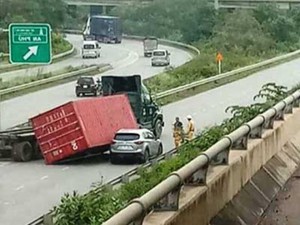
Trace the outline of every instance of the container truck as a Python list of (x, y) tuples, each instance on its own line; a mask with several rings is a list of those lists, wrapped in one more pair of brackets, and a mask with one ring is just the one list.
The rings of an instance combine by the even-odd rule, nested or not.
[(153, 50), (156, 50), (158, 47), (158, 39), (155, 37), (146, 37), (143, 39), (144, 55), (146, 57), (151, 57), (152, 55)]
[(107, 16), (97, 15), (93, 15), (88, 18), (88, 19), (84, 29), (83, 36), (84, 40), (97, 40), (98, 42), (111, 43), (121, 43), (122, 39), (122, 22), (120, 18), (119, 17)]
[(0, 150), (1, 158), (10, 157), (16, 161), (29, 161), (42, 155), (46, 164), (52, 164), (71, 159), (80, 158), (88, 154), (98, 154), (107, 151), (116, 132), (122, 128), (133, 129), (137, 129), (138, 125), (130, 104), (128, 97), (122, 94), (118, 95), (73, 101), (64, 104), (34, 117), (30, 119), (31, 126), (29, 125), (25, 128), (16, 128), (9, 131), (2, 132), (0, 139)]
[(141, 128), (145, 128), (150, 130), (154, 133), (157, 138), (160, 138), (164, 124), (164, 120), (162, 112), (160, 108), (152, 98), (149, 91), (143, 83), (140, 75), (131, 75), (127, 76), (101, 76), (102, 86), (102, 92), (103, 96), (107, 96), (116, 94), (125, 93), (128, 95), (131, 106), (137, 120)]

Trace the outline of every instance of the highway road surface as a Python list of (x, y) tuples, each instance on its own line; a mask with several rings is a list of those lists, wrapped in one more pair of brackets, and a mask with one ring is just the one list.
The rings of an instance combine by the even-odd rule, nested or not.
[[(85, 192), (89, 189), (91, 184), (96, 181), (100, 181), (103, 175), (103, 181), (106, 181), (117, 176), (133, 167), (135, 165), (112, 166), (109, 162), (100, 158), (96, 158), (91, 160), (82, 161), (78, 163), (68, 164), (57, 166), (46, 166), (42, 160), (27, 163), (5, 162), (0, 162), (0, 224), (7, 225), (20, 225), (25, 224), (45, 213), (53, 206), (59, 202), (61, 196), (66, 192), (71, 192), (75, 189), (81, 192)], [(140, 74), (145, 78), (152, 76), (164, 70), (164, 67), (151, 67), (151, 63), (150, 58), (144, 58), (142, 42), (128, 40), (124, 40), (122, 44), (112, 45), (102, 45), (103, 51), (100, 59), (91, 59), (83, 60), (78, 53), (75, 57), (44, 68), (54, 69), (64, 67), (70, 64), (74, 65), (80, 65), (84, 62), (90, 64), (103, 63), (110, 63), (114, 69), (105, 73), (106, 75), (119, 74), (123, 75)], [(0, 120), (1, 130), (27, 121), (27, 119), (37, 114), (71, 100), (76, 99), (75, 94), (75, 82), (70, 83), (46, 89), (5, 101), (0, 103)], [(190, 54), (182, 50), (171, 47), (161, 46), (171, 51), (171, 66), (179, 66), (192, 58)], [(80, 48), (81, 41), (81, 36), (71, 35), (67, 38), (78, 48)]]
[[(87, 160), (75, 163), (56, 166), (45, 166), (42, 161), (24, 163), (4, 162), (0, 164), (1, 171), (0, 202), (0, 221), (7, 225), (21, 224), (29, 221), (47, 211), (51, 207), (59, 202), (59, 197), (65, 192), (70, 192), (75, 189), (81, 193), (86, 192), (89, 188), (91, 183), (97, 181), (107, 181), (125, 172), (136, 165), (112, 165), (108, 162), (99, 158), (95, 158), (92, 160)], [(180, 116), (185, 125), (186, 123), (185, 116), (191, 114), (194, 118), (198, 131), (207, 126), (213, 125), (220, 122), (229, 115), (223, 112), (227, 106), (235, 104), (241, 105), (252, 103), (252, 98), (259, 90), (262, 85), (268, 82), (274, 82), (291, 87), (300, 80), (300, 58), (299, 59), (259, 72), (248, 78), (229, 84), (163, 107), (163, 111), (166, 119), (166, 126), (162, 136), (164, 144), (164, 150), (170, 150), (173, 146), (173, 142), (171, 134), (171, 124), (176, 116)], [(2, 122), (4, 128), (25, 120), (28, 117), (32, 115), (68, 100), (75, 99), (74, 94), (74, 83), (70, 83), (41, 91), (6, 101), (1, 103)], [(146, 77), (158, 71), (153, 71), (149, 64), (148, 59), (141, 58), (133, 64), (116, 69), (105, 74), (124, 74), (139, 73)], [(176, 57), (183, 57), (173, 53), (171, 60), (175, 61)], [(137, 49), (137, 50), (141, 56), (141, 49)]]

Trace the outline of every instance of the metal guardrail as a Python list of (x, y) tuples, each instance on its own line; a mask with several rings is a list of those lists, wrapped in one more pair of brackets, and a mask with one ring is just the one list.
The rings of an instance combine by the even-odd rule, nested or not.
[(240, 149), (247, 150), (248, 139), (262, 138), (263, 131), (266, 129), (273, 129), (274, 120), (284, 120), (284, 114), (289, 114), (293, 113), (293, 107), (299, 107), (300, 93), (299, 90), (278, 103), (273, 107), (256, 117), (247, 123), (241, 126), (230, 134), (225, 136), (207, 150), (178, 170), (170, 174), (167, 178), (145, 194), (139, 198), (132, 200), (125, 208), (103, 223), (103, 225), (127, 225), (131, 223), (138, 225), (142, 225), (144, 218), (150, 210), (159, 211), (177, 211), (181, 187), (192, 185), (201, 186), (206, 185), (206, 176), (209, 164), (218, 165), (228, 165), (229, 157), (229, 153), (231, 149)]
[[(289, 114), (293, 112), (293, 107), (299, 107), (300, 103), (300, 89), (294, 93), (268, 110), (224, 137), (206, 151), (183, 167), (177, 171), (170, 174), (168, 178), (156, 186), (140, 198), (131, 201), (128, 206), (102, 224), (105, 225), (127, 225), (133, 222), (137, 225), (142, 225), (142, 221), (151, 208), (155, 211), (164, 211), (168, 210), (173, 211), (178, 209), (178, 201), (180, 192), (180, 188), (184, 185), (205, 185), (208, 165), (212, 163), (215, 165), (228, 165), (229, 153), (230, 149), (247, 149), (248, 138), (261, 138), (264, 129), (273, 129), (274, 120), (284, 120), (284, 114)], [(173, 149), (139, 167), (133, 169), (97, 188), (91, 190), (90, 192), (99, 192), (104, 188), (113, 188), (121, 184), (127, 183), (131, 181), (133, 177), (136, 177), (140, 168), (148, 168), (159, 162), (170, 158), (177, 153), (177, 149)], [(27, 225), (53, 225), (51, 217), (51, 213), (39, 217)], [(45, 218), (47, 218), (48, 223), (45, 223)]]
[[(163, 39), (158, 39), (159, 44), (162, 44), (172, 46), (179, 48), (185, 49), (190, 51), (193, 52), (194, 55), (200, 55), (200, 50), (195, 47), (191, 45), (186, 44), (179, 42)], [(122, 36), (127, 39), (139, 40), (143, 40), (144, 38), (145, 37), (130, 35), (126, 35), (126, 34)]]
[(148, 3), (154, 1), (152, 0), (64, 0), (65, 3), (69, 5), (104, 5), (113, 6), (125, 4), (131, 4), (138, 3), (143, 4)]
[[(300, 54), (300, 50), (281, 56), (276, 57), (259, 63), (248, 66), (232, 71), (225, 73), (209, 78), (194, 82), (190, 84), (185, 85), (163, 92), (159, 93), (155, 96), (157, 99), (172, 95), (204, 84), (231, 76), (242, 72), (246, 72), (250, 70), (259, 68), (266, 65)], [(131, 177), (136, 176), (137, 172), (140, 167), (137, 167), (124, 174), (110, 181), (98, 188), (91, 191), (100, 191), (104, 187), (111, 186), (111, 188), (120, 184), (129, 182)], [(147, 168), (153, 164), (165, 159), (169, 158), (178, 151), (176, 149), (172, 149), (162, 155), (158, 158), (142, 166)], [(44, 217), (49, 217), (49, 214), (45, 214), (47, 215), (42, 216), (27, 225), (53, 225), (50, 223), (44, 223)], [(66, 30), (63, 32), (73, 34), (82, 34), (82, 32), (77, 30)], [(125, 38), (142, 40), (143, 37), (133, 36), (125, 36)], [(196, 55), (200, 54), (200, 51), (192, 46), (191, 50), (195, 52)], [(263, 116), (271, 114), (269, 109), (267, 112), (257, 117), (266, 118)], [(299, 95), (295, 100), (299, 101), (300, 92), (297, 92)], [(270, 124), (265, 126), (272, 127), (272, 123), (268, 123)], [(108, 223), (114, 225), (109, 219)], [(187, 46), (182, 46), (185, 48), (189, 48), (188, 44)], [(278, 113), (274, 111), (271, 115)], [(262, 123), (267, 124), (265, 121)], [(174, 45), (178, 43), (174, 42)], [(255, 130), (252, 127), (251, 130)], [(124, 224), (123, 222), (119, 224)], [(271, 110), (275, 107), (274, 106)]]
[[(124, 184), (130, 182), (132, 177), (136, 176), (138, 172), (141, 168), (148, 168), (157, 163), (163, 160), (165, 160), (172, 157), (173, 154), (177, 153), (177, 149), (173, 149), (169, 151), (164, 153), (158, 157), (138, 167), (136, 167), (132, 169), (118, 177), (113, 179), (97, 188), (92, 189), (90, 192), (98, 193), (102, 191), (104, 187), (105, 188), (109, 188), (114, 189), (114, 187), (119, 186), (117, 185)], [(28, 224), (26, 225), (53, 225), (51, 218), (52, 217), (51, 212), (42, 216), (41, 216)], [(49, 222), (45, 224), (45, 219), (46, 217)]]
[[(65, 52), (58, 54), (55, 55), (51, 58), (54, 59), (58, 59), (71, 55), (75, 50), (75, 48), (72, 44), (72, 48), (69, 50)], [(2, 68), (3, 69), (12, 68), (17, 68), (25, 65), (17, 64), (3, 64), (5, 65), (0, 65), (0, 72)], [(7, 57), (10, 55), (7, 53), (3, 53), (5, 54), (1, 54)]]
[[(185, 44), (180, 42), (172, 41), (164, 39), (158, 39), (159, 43), (162, 44), (177, 47), (177, 48), (181, 48), (186, 49), (190, 51), (195, 55), (200, 55), (200, 50), (195, 47), (191, 45)], [(142, 41), (144, 38), (145, 37), (132, 35), (123, 34), (123, 38), (127, 39), (138, 40)], [(73, 34), (83, 34), (82, 31), (78, 30), (63, 30), (64, 33)]]
[(99, 69), (99, 71), (100, 73), (105, 71), (112, 68), (111, 67), (110, 65), (104, 65), (103, 67), (95, 66), (91, 66), (87, 68), (82, 69), (75, 71), (59, 75), (50, 77), (50, 78), (43, 79), (25, 84), (20, 85), (13, 87), (1, 90), (0, 91), (0, 96), (6, 95), (9, 94), (23, 90), (41, 85), (47, 84), (52, 82), (57, 81), (68, 78), (78, 75), (93, 71), (97, 69)]
[(194, 88), (207, 84), (211, 82), (215, 82), (225, 78), (228, 78), (235, 75), (245, 72), (251, 72), (252, 70), (259, 69), (265, 66), (282, 61), (282, 60), (287, 59), (300, 54), (300, 50), (298, 50), (284, 55), (275, 57), (258, 63), (247, 66), (227, 72), (208, 78), (197, 81), (181, 86), (162, 92), (155, 95), (156, 98), (159, 99), (173, 95)]

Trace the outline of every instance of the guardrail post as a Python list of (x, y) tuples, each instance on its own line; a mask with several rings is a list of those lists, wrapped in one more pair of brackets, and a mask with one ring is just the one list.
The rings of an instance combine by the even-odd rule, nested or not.
[(153, 166), (157, 164), (158, 164), (158, 159), (156, 158), (152, 159), (150, 162), (151, 166)]
[(167, 211), (177, 211), (179, 207), (179, 201), (180, 191), (183, 184), (183, 182), (181, 178), (178, 174), (174, 172), (175, 173), (171, 173), (170, 176), (176, 176), (181, 180), (180, 184), (176, 187), (164, 197), (153, 206), (153, 210), (156, 212)]
[(294, 98), (293, 105), (293, 107), (298, 108), (300, 105), (300, 99), (298, 98)]
[(229, 159), (229, 154), (231, 147), (232, 149), (232, 143), (233, 145), (231, 138), (230, 138), (226, 136), (223, 138), (225, 138), (229, 139), (231, 143), (229, 147), (226, 148), (221, 152), (213, 158), (212, 157), (211, 164), (212, 165), (228, 165)]
[(139, 204), (142, 208), (143, 209), (143, 213), (136, 219), (127, 225), (142, 225), (145, 217), (147, 214), (147, 210), (144, 205), (139, 199), (134, 199), (136, 200), (133, 200), (129, 203), (135, 203)]
[(262, 138), (263, 128), (263, 123), (262, 125), (251, 129), (251, 130), (248, 137), (252, 139), (261, 138)]
[(43, 215), (43, 225), (54, 225), (53, 218), (51, 214), (47, 214)]
[(179, 199), (181, 187), (183, 185), (180, 185), (178, 186), (170, 192), (163, 198), (153, 206), (153, 210), (156, 212), (167, 211), (177, 211), (179, 207)]
[(127, 174), (123, 174), (121, 178), (121, 182), (124, 183), (129, 183), (129, 176)]
[(274, 125), (275, 117), (276, 119), (276, 113), (274, 116), (268, 119), (266, 117), (265, 123), (264, 121), (263, 128), (266, 129), (273, 129)]
[(185, 180), (185, 185), (190, 186), (199, 186), (206, 185), (206, 183), (207, 173), (210, 162), (209, 156), (208, 156), (204, 153), (202, 153), (198, 156), (202, 155), (206, 157), (207, 157), (207, 163), (202, 167), (191, 175), (190, 177)]
[(293, 112), (293, 103), (289, 104), (287, 102), (286, 105), (284, 109), (284, 113), (287, 114), (292, 114)]

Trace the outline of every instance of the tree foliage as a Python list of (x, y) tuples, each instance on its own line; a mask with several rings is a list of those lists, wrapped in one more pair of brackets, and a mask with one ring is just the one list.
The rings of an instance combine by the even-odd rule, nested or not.
[(163, 0), (165, 1), (155, 0), (153, 4), (145, 5), (140, 5), (124, 7), (124, 6), (116, 8), (113, 12), (114, 15), (119, 15), (124, 21), (124, 29), (126, 33), (142, 35), (152, 35), (164, 38), (176, 40), (183, 40), (187, 42), (191, 42), (199, 40), (201, 38), (207, 38), (211, 35), (213, 26), (214, 26), (216, 17), (215, 11), (212, 6), (208, 1), (204, 0)]
[(7, 27), (10, 23), (15, 22), (45, 22), (50, 24), (54, 28), (61, 28), (63, 25), (66, 13), (66, 6), (62, 0), (25, 0), (27, 1), (21, 0), (0, 0), (0, 27)]

